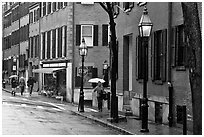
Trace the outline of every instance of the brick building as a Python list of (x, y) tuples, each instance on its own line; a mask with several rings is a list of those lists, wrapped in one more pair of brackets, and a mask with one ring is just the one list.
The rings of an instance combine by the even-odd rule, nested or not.
[(3, 25), (2, 29), (3, 37), (3, 41), (2, 39), (3, 44), (2, 48), (3, 52), (2, 51), (3, 57), (3, 77), (7, 80), (9, 76), (13, 74), (17, 74), (20, 78), (20, 76), (26, 77), (27, 70), (27, 61), (28, 57), (26, 52), (28, 48), (28, 36), (29, 32), (28, 23), (28, 11), (29, 3), (27, 2), (23, 3), (15, 2), (5, 2), (7, 3), (3, 3)]

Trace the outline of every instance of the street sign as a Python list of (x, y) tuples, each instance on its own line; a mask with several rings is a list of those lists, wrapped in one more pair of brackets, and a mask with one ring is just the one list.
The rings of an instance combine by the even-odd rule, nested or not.
[[(78, 73), (81, 77), (82, 75), (82, 67), (81, 65), (78, 69)], [(84, 73), (83, 74), (84, 76), (88, 74), (88, 68), (84, 66), (84, 72), (83, 70)]]

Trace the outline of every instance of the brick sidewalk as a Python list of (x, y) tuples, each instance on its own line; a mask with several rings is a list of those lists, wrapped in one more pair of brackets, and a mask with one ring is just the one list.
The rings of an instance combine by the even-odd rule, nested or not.
[[(140, 135), (182, 135), (183, 133), (183, 132), (182, 128), (173, 127), (169, 127), (168, 125), (159, 124), (153, 123), (155, 122), (148, 121), (148, 127), (149, 131), (148, 133), (144, 133), (140, 132), (141, 126), (141, 120), (134, 116), (126, 116), (127, 121), (123, 121), (118, 123), (112, 123), (106, 120), (109, 118), (110, 118), (110, 111), (106, 109), (103, 109), (103, 112), (98, 112), (96, 108), (95, 107), (91, 108), (89, 107), (85, 107), (85, 112), (80, 113), (77, 110), (78, 105), (69, 103), (67, 102), (63, 102), (63, 104), (66, 104), (66, 107), (74, 107), (76, 108), (71, 111), (78, 115), (82, 116), (100, 123), (104, 125), (114, 129), (122, 132), (125, 134), (130, 134), (135, 135), (133, 134)], [(38, 100), (41, 100), (49, 102), (57, 102), (59, 103), (60, 101), (55, 99), (46, 97), (44, 96), (38, 95), (38, 92), (33, 92), (33, 95), (30, 97), (37, 97)], [(8, 87), (5, 89), (8, 92), (12, 89)], [(188, 131), (187, 135), (193, 135), (191, 134), (193, 133)], [(28, 93), (29, 92), (24, 92), (25, 97)], [(123, 115), (123, 112), (119, 112), (119, 115)], [(19, 94), (20, 96), (20, 93), (17, 93), (17, 95)]]

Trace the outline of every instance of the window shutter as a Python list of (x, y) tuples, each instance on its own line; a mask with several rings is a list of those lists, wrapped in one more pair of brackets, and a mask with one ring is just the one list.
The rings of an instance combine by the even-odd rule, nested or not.
[(178, 25), (175, 29), (175, 66), (177, 66), (178, 62), (178, 47), (179, 45), (178, 46), (179, 41), (179, 37), (178, 32), (179, 28), (178, 30)]
[(103, 24), (102, 27), (102, 46), (108, 46), (108, 25), (107, 24)]
[(172, 35), (171, 44), (171, 66), (174, 67), (175, 67), (176, 63), (175, 65), (176, 50), (176, 27), (173, 27), (171, 31), (172, 31)]
[(94, 31), (93, 42), (93, 46), (98, 46), (98, 25), (94, 25)]
[(136, 74), (136, 79), (138, 79), (138, 49), (139, 43), (138, 45), (139, 39), (138, 41), (139, 37), (136, 37), (136, 68), (135, 66)]
[(76, 46), (79, 46), (81, 42), (81, 25), (76, 25)]
[(154, 71), (155, 65), (155, 54), (154, 47), (155, 43), (154, 45), (155, 41), (155, 38), (154, 40), (155, 36), (156, 33), (154, 33), (156, 32), (152, 33), (151, 38), (151, 76), (152, 80), (155, 80), (155, 75)]
[(65, 44), (64, 42), (65, 49), (64, 47), (64, 55), (66, 58), (67, 46), (67, 26), (65, 26), (64, 30), (64, 34), (65, 38), (64, 36), (65, 40)]
[(162, 81), (166, 81), (166, 56), (167, 42), (167, 29), (166, 29), (162, 31), (162, 64), (161, 75), (161, 79)]

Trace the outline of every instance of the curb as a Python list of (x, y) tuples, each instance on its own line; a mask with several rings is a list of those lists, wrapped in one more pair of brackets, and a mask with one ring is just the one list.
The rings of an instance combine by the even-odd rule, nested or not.
[(1, 89), (7, 92), (11, 93), (11, 91), (4, 88)]
[(112, 124), (111, 124), (99, 119), (89, 115), (84, 115), (81, 113), (75, 111), (71, 111), (74, 113), (78, 115), (89, 119), (99, 123), (103, 125), (107, 126), (113, 129), (123, 133), (126, 135), (135, 135), (135, 134), (128, 131), (122, 128), (116, 126)]

